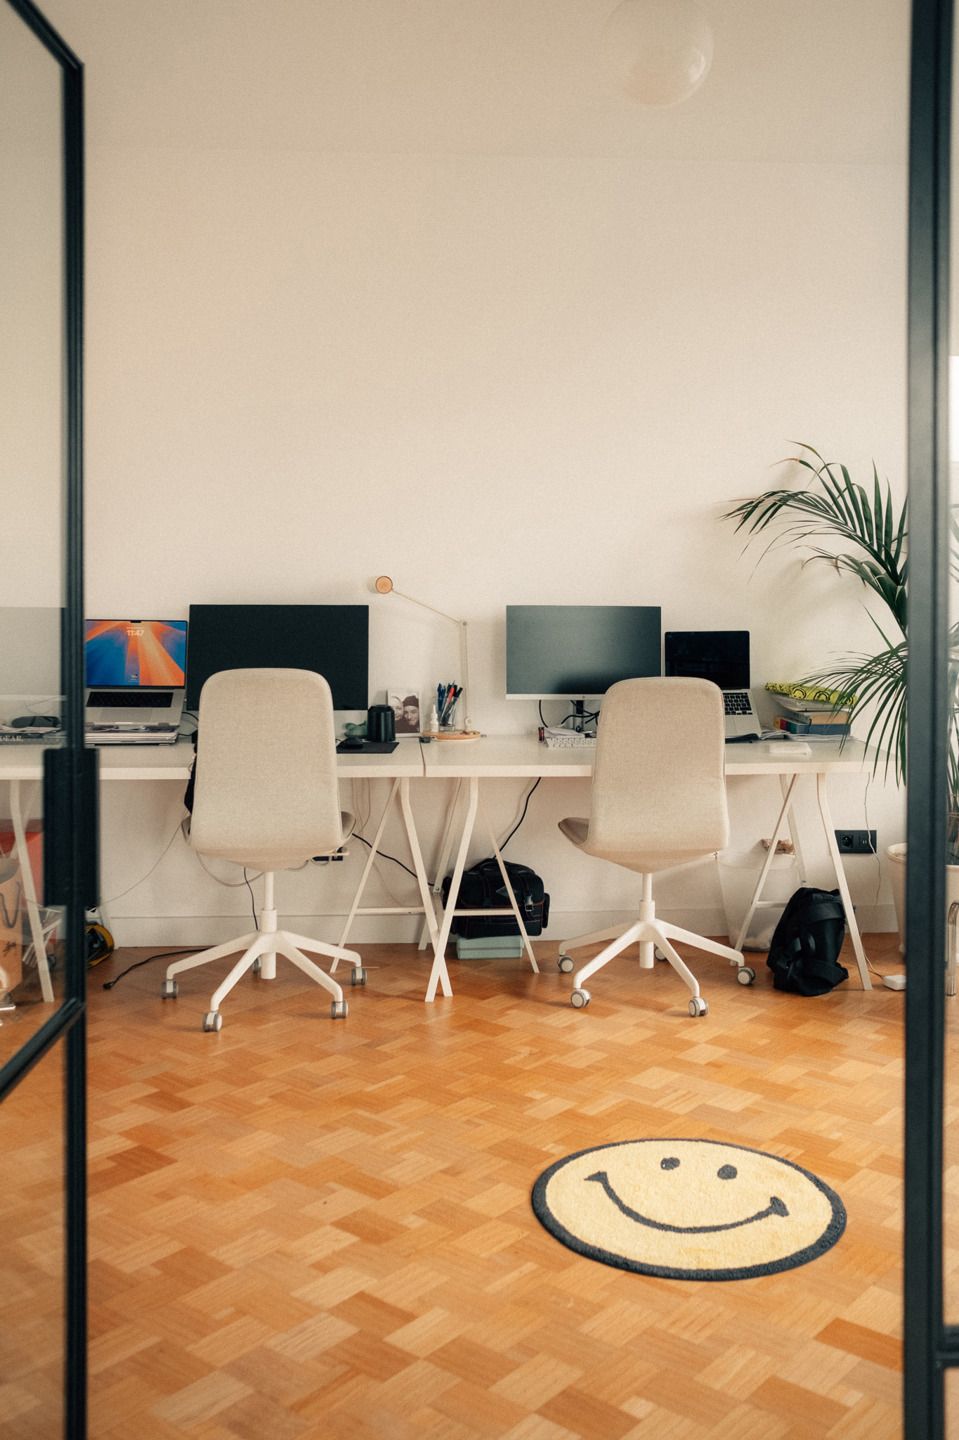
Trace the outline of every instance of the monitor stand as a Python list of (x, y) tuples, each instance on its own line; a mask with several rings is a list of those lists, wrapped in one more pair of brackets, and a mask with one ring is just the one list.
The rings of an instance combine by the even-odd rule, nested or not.
[[(572, 729), (576, 733), (586, 733), (595, 738), (597, 712), (585, 710), (585, 697), (580, 698), (571, 700), (574, 722)], [(587, 730), (589, 724), (592, 728)]]

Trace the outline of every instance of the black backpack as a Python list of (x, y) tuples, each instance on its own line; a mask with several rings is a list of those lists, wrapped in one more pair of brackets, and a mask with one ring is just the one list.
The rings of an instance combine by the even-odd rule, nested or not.
[[(509, 901), (496, 858), (488, 858), (463, 871), (456, 909), (501, 909), (509, 906)], [(548, 922), (549, 902), (542, 879), (530, 868), (522, 864), (503, 862), (528, 935), (539, 936)], [(455, 916), (452, 926), (452, 932), (464, 939), (482, 936), (519, 935), (519, 928), (511, 914), (486, 918), (478, 916)], [(447, 903), (452, 877), (446, 876), (442, 886), (443, 905)]]
[(845, 915), (839, 892), (802, 887), (791, 896), (773, 933), (766, 963), (773, 974), (774, 988), (806, 996), (818, 996), (826, 993), (848, 978), (848, 970), (837, 962), (845, 934)]

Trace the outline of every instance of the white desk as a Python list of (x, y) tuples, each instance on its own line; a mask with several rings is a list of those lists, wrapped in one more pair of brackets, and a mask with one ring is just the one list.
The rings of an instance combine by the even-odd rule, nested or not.
[[(432, 940), (436, 935), (435, 913), (413, 819), (409, 793), (409, 780), (422, 777), (425, 767), (418, 741), (401, 742), (391, 754), (341, 754), (336, 759), (339, 779), (390, 779), (392, 784), (380, 824), (343, 933), (343, 945), (356, 914), (423, 914)], [(43, 775), (43, 746), (34, 744), (9, 744), (0, 746), (0, 780), (10, 784), (10, 806), (14, 843), (13, 854), (20, 859), (29, 930), (36, 957), (43, 1001), (53, 1003), (54, 995), (46, 954), (44, 929), (26, 844), (26, 824), (36, 797), (33, 790)], [(407, 835), (421, 898), (420, 906), (398, 907), (363, 907), (360, 903), (391, 804), (399, 804)], [(170, 745), (112, 745), (99, 748), (99, 776), (102, 783), (121, 781), (171, 781), (186, 786), (195, 752), (191, 737)]]
[[(467, 786), (467, 809), (458, 844), (448, 900), (434, 948), (436, 956), (426, 998), (432, 1000), (446, 968), (444, 958), (467, 852), (477, 816), (481, 813), (479, 783), (483, 778), (591, 778), (595, 749), (549, 749), (533, 735), (516, 737), (484, 737), (474, 741), (440, 741), (424, 746), (427, 776), (462, 781)], [(861, 772), (869, 761), (862, 743), (850, 739), (842, 746), (839, 741), (812, 742), (810, 756), (796, 754), (790, 741), (726, 746), (726, 776), (778, 776), (781, 785), (782, 803), (765, 864), (760, 872), (735, 948), (740, 948), (762, 893), (784, 827), (791, 824), (793, 802), (799, 781), (805, 776), (813, 778), (827, 847), (832, 864), (863, 989), (872, 988), (862, 942), (837, 844), (827, 796), (828, 776), (838, 772)], [(434, 894), (445, 874), (452, 850), (454, 798), (440, 850), (434, 886)], [(803, 869), (798, 835), (792, 831), (801, 877)], [(534, 969), (535, 961), (517, 911), (517, 919)]]
[[(433, 1000), (438, 986), (445, 995), (452, 994), (445, 957), (461, 877), (476, 820), (481, 814), (480, 779), (591, 778), (594, 749), (550, 749), (531, 736), (487, 736), (474, 741), (402, 741), (391, 754), (342, 753), (336, 760), (340, 779), (390, 779), (393, 783), (383, 816), (395, 798), (401, 806), (423, 906), (366, 911), (358, 904), (376, 851), (371, 850), (343, 935), (347, 934), (354, 916), (361, 913), (423, 913), (435, 956), (425, 999)], [(870, 761), (861, 742), (849, 740), (842, 748), (838, 742), (815, 742), (810, 757), (794, 753), (790, 742), (777, 742), (773, 752), (764, 744), (726, 746), (726, 776), (778, 776), (783, 798), (766, 863), (759, 876), (737, 943), (739, 948), (760, 897), (783, 828), (790, 823), (792, 805), (798, 783), (804, 776), (813, 779), (826, 842), (842, 902), (863, 988), (872, 989), (861, 938), (834, 833), (827, 795), (828, 776), (838, 772), (861, 773)], [(438, 927), (408, 798), (411, 778), (463, 781), (467, 791), (467, 815), (459, 838), (449, 899)], [(113, 746), (100, 749), (101, 782), (170, 780), (185, 784), (193, 757), (192, 742), (182, 741), (173, 746)], [(0, 746), (0, 780), (11, 781), (11, 807), (18, 852), (26, 856), (21, 786), (42, 777), (41, 746)], [(451, 806), (432, 889), (435, 895), (442, 881), (453, 845), (453, 810)], [(36, 946), (40, 917), (28, 862), (22, 866), (32, 935)], [(37, 949), (38, 963), (46, 971), (42, 939)], [(514, 902), (511, 907), (523, 934), (522, 921)], [(536, 960), (526, 938), (527, 951), (534, 969)], [(797, 855), (802, 873), (801, 852), (795, 835)]]

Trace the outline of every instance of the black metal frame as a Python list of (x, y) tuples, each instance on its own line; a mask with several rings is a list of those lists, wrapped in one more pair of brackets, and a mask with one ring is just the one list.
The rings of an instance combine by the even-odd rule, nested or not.
[(949, 507), (948, 363), (949, 337), (950, 157), (952, 82), (953, 0), (914, 0), (912, 19), (909, 180), (908, 453), (910, 565), (907, 698), (909, 718), (908, 747), (906, 947), (909, 958), (906, 1021), (904, 1304), (904, 1435), (907, 1440), (942, 1440), (945, 1422), (945, 1369), (959, 1364), (959, 1330), (944, 1324), (942, 1259), (943, 1237), (944, 964), (946, 938), (945, 895), (947, 784)]
[(64, 1001), (37, 1033), (0, 1070), (0, 1103), (62, 1039), (65, 1047), (65, 1343), (64, 1434), (67, 1440), (83, 1440), (87, 1432), (86, 1153), (86, 983), (84, 907), (95, 902), (89, 879), (96, 855), (95, 771), (95, 756), (83, 748), (82, 684), (83, 584), (82, 511), (84, 193), (83, 66), (31, 0), (6, 0), (61, 68), (64, 223), (64, 386), (65, 390), (64, 601), (61, 635), (61, 662), (64, 693), (64, 749), (45, 752), (45, 803), (54, 805), (53, 816), (45, 810), (45, 827), (58, 839), (56, 864), (45, 859), (45, 895), (48, 903), (66, 905), (66, 968)]

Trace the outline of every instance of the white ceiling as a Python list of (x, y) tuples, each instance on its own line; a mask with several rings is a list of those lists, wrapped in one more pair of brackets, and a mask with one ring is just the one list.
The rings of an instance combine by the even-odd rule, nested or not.
[(613, 93), (603, 47), (603, 26), (616, 0), (41, 0), (42, 8), (87, 66), (90, 144), (292, 149), (383, 154), (588, 156), (654, 159), (902, 163), (907, 152), (909, 0), (699, 0), (715, 32), (713, 65), (702, 89), (681, 105), (661, 110), (640, 109)]

